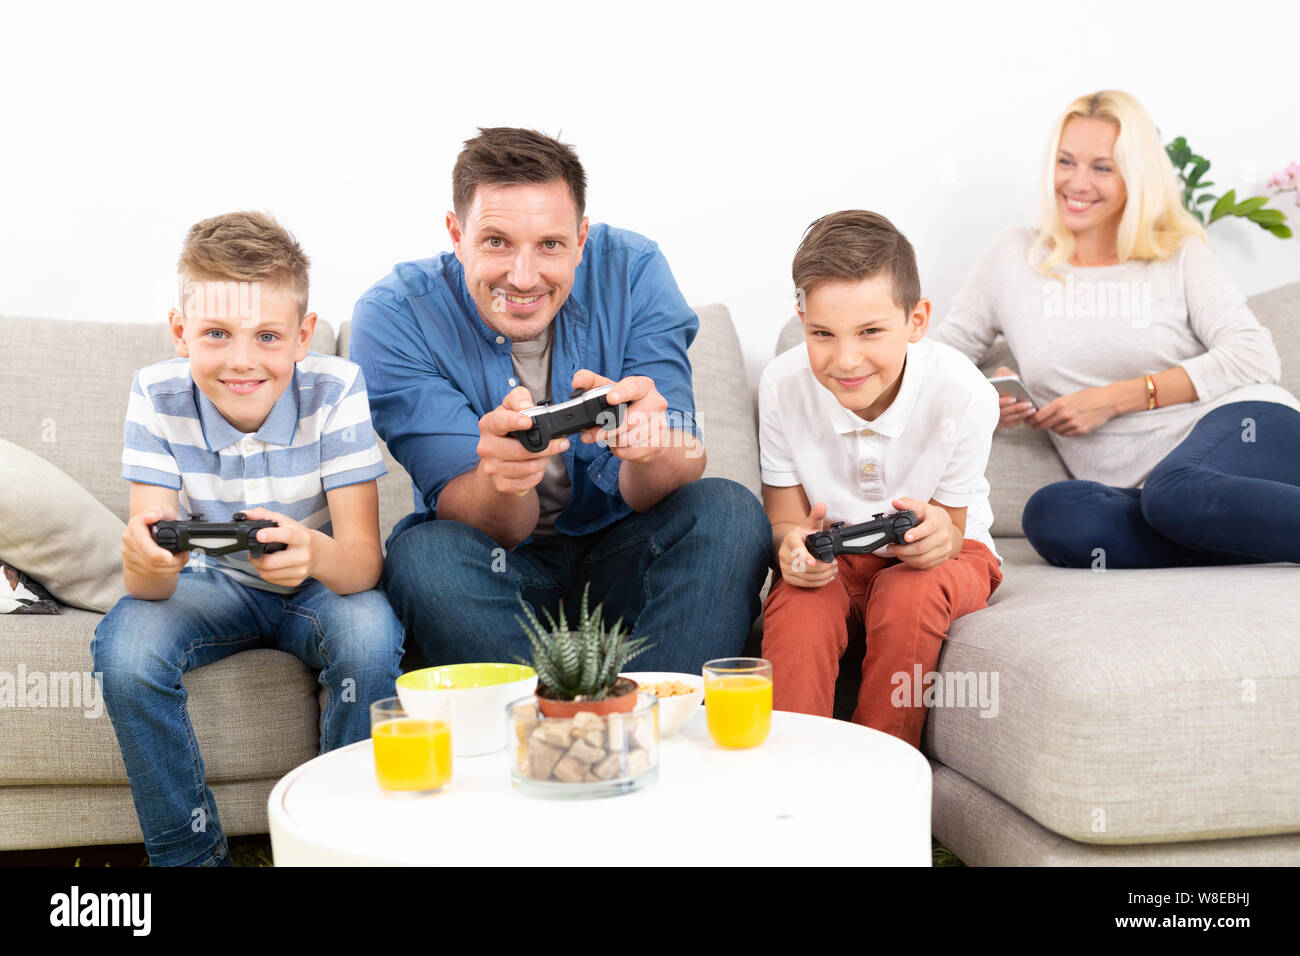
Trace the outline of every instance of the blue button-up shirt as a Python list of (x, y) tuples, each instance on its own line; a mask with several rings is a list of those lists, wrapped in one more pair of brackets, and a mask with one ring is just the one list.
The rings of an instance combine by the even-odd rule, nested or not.
[[(477, 467), (478, 419), (497, 407), (515, 385), (510, 340), (484, 323), (466, 287), (463, 267), (450, 251), (426, 260), (402, 263), (360, 297), (353, 314), (349, 357), (363, 368), (376, 430), (413, 479), (416, 510), (436, 513), (437, 499), (448, 481)], [(615, 381), (634, 374), (650, 377), (667, 401), (670, 426), (697, 435), (688, 348), (698, 330), (698, 319), (681, 294), (657, 244), (635, 233), (598, 224), (591, 227), (571, 292), (555, 318), (551, 365), (552, 401), (567, 400), (575, 372), (585, 368)], [(570, 499), (556, 519), (556, 530), (572, 536), (603, 528), (631, 512), (619, 489), (620, 460), (602, 446), (574, 441), (562, 455), (572, 487)]]

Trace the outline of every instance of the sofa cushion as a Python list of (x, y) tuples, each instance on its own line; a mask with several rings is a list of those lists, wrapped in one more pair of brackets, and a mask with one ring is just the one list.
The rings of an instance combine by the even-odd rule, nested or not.
[(64, 604), (105, 613), (125, 594), (120, 549), (124, 523), (61, 470), (33, 452), (0, 439), (0, 557), (39, 582)]
[(968, 866), (1124, 866), (1128, 867), (1187, 866), (1300, 866), (1300, 833), (1230, 839), (1115, 845), (1076, 842), (1045, 829), (1015, 808), (948, 767), (932, 762), (933, 780), (932, 831), (935, 838)]
[[(120, 478), (125, 412), (133, 375), (141, 367), (175, 356), (167, 324), (160, 322), (129, 324), (0, 317), (0, 354), (23, 357), (22, 362), (11, 362), (0, 382), (0, 433), (11, 441), (38, 454), (62, 470), (123, 521), (128, 517), (129, 484)], [(328, 324), (319, 321), (311, 345), (312, 351), (335, 354), (335, 334)]]
[[(97, 683), (93, 688), (84, 676), (93, 670), (90, 643), (100, 615), (67, 607), (59, 616), (8, 616), (2, 619), (3, 637), (0, 648), (0, 785), (55, 783), (124, 784), (128, 781), (114, 732)], [(209, 780), (238, 780), (277, 777), (318, 754), (320, 712), (316, 674), (291, 655), (275, 650), (254, 648), (187, 673), (182, 682), (190, 694), (189, 711)], [(5, 698), (12, 688), (23, 691), (23, 704)], [(44, 687), (44, 703), (38, 703), (37, 687)]]
[(984, 675), (997, 715), (984, 717), (979, 706), (934, 707), (927, 718), (923, 746), (931, 755), (1056, 833), (1088, 843), (1141, 843), (1300, 831), (1300, 751), (1294, 745), (1300, 721), (1300, 645), (1294, 640), (1300, 613), (1300, 570), (1294, 564), (1137, 570), (1067, 570), (1046, 565), (1024, 539), (1002, 538), (995, 543), (1006, 560), (1004, 581), (988, 607), (954, 621), (939, 661), (938, 672)]
[(1281, 362), (1280, 384), (1294, 395), (1300, 396), (1300, 282), (1294, 282), (1269, 291), (1248, 297), (1248, 305), (1257, 318), (1270, 332)]
[(695, 308), (700, 322), (699, 333), (687, 353), (691, 363), (697, 423), (701, 429), (708, 457), (704, 477), (722, 477), (741, 483), (761, 499), (756, 415), (751, 392), (745, 385), (746, 377), (742, 350), (728, 311), (724, 305), (716, 304)]

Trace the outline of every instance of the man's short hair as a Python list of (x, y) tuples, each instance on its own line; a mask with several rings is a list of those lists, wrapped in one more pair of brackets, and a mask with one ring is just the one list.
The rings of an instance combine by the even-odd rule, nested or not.
[(543, 184), (561, 180), (567, 184), (575, 204), (578, 222), (582, 219), (585, 209), (586, 174), (573, 147), (537, 131), (505, 127), (479, 128), (480, 135), (466, 141), (453, 170), (453, 210), (463, 222), (480, 184)]
[(289, 291), (297, 301), (300, 319), (305, 313), (308, 299), (310, 261), (293, 235), (268, 214), (254, 211), (241, 211), (208, 218), (193, 225), (186, 235), (178, 265), (182, 289), (182, 302), (189, 296), (185, 288), (189, 283), (211, 281), (261, 282)]
[(796, 292), (802, 303), (818, 284), (829, 281), (859, 281), (883, 274), (889, 275), (892, 280), (894, 301), (906, 314), (911, 312), (921, 296), (915, 253), (909, 241), (887, 218), (867, 210), (845, 210), (819, 218), (808, 227), (793, 260), (792, 274)]

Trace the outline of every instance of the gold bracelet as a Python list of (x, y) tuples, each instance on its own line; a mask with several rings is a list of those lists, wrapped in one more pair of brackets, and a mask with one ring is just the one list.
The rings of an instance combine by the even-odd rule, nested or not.
[(1153, 410), (1156, 406), (1156, 394), (1154, 381), (1151, 375), (1148, 374), (1144, 376), (1144, 380), (1147, 393), (1147, 410)]

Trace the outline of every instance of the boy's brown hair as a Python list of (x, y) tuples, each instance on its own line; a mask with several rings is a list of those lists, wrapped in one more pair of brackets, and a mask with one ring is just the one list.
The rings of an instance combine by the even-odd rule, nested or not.
[(573, 147), (537, 131), (515, 128), (479, 128), (480, 135), (466, 141), (453, 169), (453, 208), (457, 217), (463, 221), (480, 184), (543, 184), (562, 179), (569, 187), (580, 223), (585, 211), (586, 174)]
[(188, 283), (216, 280), (231, 280), (241, 282), (262, 282), (289, 291), (297, 301), (300, 319), (305, 315), (308, 298), (310, 261), (293, 235), (268, 214), (254, 211), (241, 211), (208, 218), (193, 225), (186, 235), (178, 265), (182, 288), (182, 300), (188, 297), (185, 288)]
[(908, 315), (921, 297), (920, 286), (914, 250), (910, 243), (887, 218), (867, 210), (845, 210), (819, 218), (808, 227), (793, 260), (792, 275), (800, 305), (818, 284), (828, 281), (860, 281), (887, 273), (892, 279), (894, 302)]

